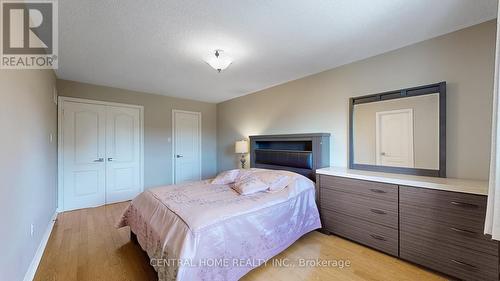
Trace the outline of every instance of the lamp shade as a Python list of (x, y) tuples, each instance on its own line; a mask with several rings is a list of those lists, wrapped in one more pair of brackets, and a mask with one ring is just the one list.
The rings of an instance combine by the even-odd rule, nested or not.
[(242, 140), (240, 141), (236, 141), (235, 146), (235, 153), (244, 154), (249, 152), (248, 142), (246, 140)]

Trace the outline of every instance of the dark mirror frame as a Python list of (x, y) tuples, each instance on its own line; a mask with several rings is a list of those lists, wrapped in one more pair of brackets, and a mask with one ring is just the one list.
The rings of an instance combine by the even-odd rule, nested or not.
[[(396, 173), (422, 176), (441, 177), (446, 178), (446, 82), (439, 83), (416, 87), (381, 93), (357, 97), (350, 98), (349, 111), (349, 168), (353, 169), (381, 172)], [(353, 120), (354, 106), (358, 104), (376, 102), (395, 99), (418, 96), (423, 95), (434, 94), (439, 93), (439, 170), (412, 168), (396, 167), (361, 164), (354, 163), (353, 126)]]

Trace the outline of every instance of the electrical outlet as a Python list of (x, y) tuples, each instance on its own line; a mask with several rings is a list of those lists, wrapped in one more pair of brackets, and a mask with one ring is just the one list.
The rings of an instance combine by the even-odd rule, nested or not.
[(31, 224), (30, 227), (30, 236), (33, 237), (34, 235), (34, 224)]

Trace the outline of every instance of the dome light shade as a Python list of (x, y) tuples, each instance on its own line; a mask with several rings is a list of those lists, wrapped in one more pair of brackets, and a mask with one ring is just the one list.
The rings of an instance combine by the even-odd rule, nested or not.
[(219, 73), (227, 68), (231, 65), (232, 61), (232, 59), (226, 55), (225, 54), (223, 50), (215, 50), (214, 55), (211, 56), (205, 60), (206, 63), (219, 72)]

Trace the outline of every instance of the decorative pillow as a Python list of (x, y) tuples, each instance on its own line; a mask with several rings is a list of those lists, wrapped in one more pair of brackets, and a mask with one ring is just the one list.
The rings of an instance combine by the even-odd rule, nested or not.
[(211, 183), (214, 184), (230, 184), (236, 182), (236, 180), (240, 172), (240, 170), (238, 169), (232, 169), (234, 170), (230, 170), (219, 173), (215, 179), (213, 179)]
[(248, 195), (267, 190), (270, 187), (259, 179), (254, 177), (247, 177), (235, 183), (232, 187), (233, 189), (241, 195)]
[(272, 192), (276, 192), (281, 190), (287, 187), (290, 183), (292, 179), (292, 177), (291, 173), (284, 171), (267, 171), (263, 172), (255, 173), (253, 176), (257, 178), (269, 186), (269, 191)]

